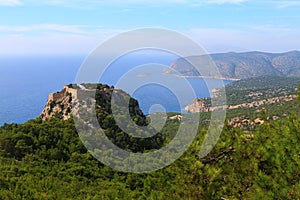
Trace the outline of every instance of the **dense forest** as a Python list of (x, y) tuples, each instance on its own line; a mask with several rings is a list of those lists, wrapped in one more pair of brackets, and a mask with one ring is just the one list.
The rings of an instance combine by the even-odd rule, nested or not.
[[(23, 124), (6, 124), (0, 128), (0, 199), (121, 199), (300, 199), (300, 118), (298, 105), (296, 110), (287, 117), (275, 121), (267, 120), (267, 112), (260, 113), (267, 122), (253, 130), (247, 131), (226, 125), (216, 145), (211, 153), (202, 159), (197, 156), (208, 128), (206, 124), (201, 122), (197, 136), (186, 153), (170, 166), (151, 173), (125, 173), (111, 169), (95, 159), (85, 148), (78, 135), (72, 118), (68, 120), (62, 120), (54, 117), (48, 120), (35, 119)], [(109, 139), (126, 150), (140, 152), (154, 150), (169, 143), (178, 129), (180, 121), (169, 119), (163, 129), (154, 140), (149, 139), (146, 148), (141, 148), (146, 143), (141, 140), (133, 140), (129, 137), (130, 146), (124, 145), (124, 139), (128, 140), (128, 136), (123, 132), (120, 137), (114, 137), (120, 133), (114, 123), (110, 111), (105, 114), (97, 116), (106, 129), (106, 133)], [(147, 123), (143, 117), (138, 123)], [(136, 149), (132, 147), (140, 147)]]

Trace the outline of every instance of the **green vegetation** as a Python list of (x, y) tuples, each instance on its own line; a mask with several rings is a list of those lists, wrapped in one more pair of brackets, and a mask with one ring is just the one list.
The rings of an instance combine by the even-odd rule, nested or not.
[(300, 107), (300, 85), (299, 83), (298, 90), (298, 103)]
[[(64, 199), (172, 199), (300, 199), (300, 121), (299, 114), (294, 112), (285, 118), (274, 121), (267, 120), (268, 112), (260, 112), (261, 117), (265, 120), (264, 124), (248, 131), (226, 125), (216, 145), (211, 153), (202, 159), (197, 156), (207, 131), (207, 120), (209, 113), (201, 114), (201, 125), (194, 141), (182, 157), (169, 166), (154, 172), (141, 174), (124, 173), (110, 168), (104, 165), (91, 156), (79, 138), (72, 119), (66, 121), (56, 118), (52, 118), (46, 121), (39, 119), (32, 120), (24, 124), (6, 124), (0, 128), (0, 199)], [(168, 144), (175, 135), (181, 121), (168, 119), (166, 125), (158, 136), (151, 138), (146, 142), (132, 139), (124, 133), (120, 134), (120, 129), (116, 126), (110, 110), (99, 100), (98, 105), (103, 104), (98, 110), (98, 119), (103, 126), (108, 137), (116, 144), (130, 151), (142, 152), (156, 149)], [(131, 116), (139, 125), (147, 125), (147, 118), (139, 113), (137, 109), (132, 109)], [(137, 103), (135, 100), (131, 100), (131, 108), (135, 108)], [(132, 143), (128, 146), (124, 145), (128, 140)], [(177, 113), (168, 113), (169, 117)]]
[[(300, 78), (296, 77), (283, 77), (263, 76), (265, 77), (260, 77), (237, 81), (227, 85), (226, 90), (228, 105), (238, 105), (246, 103), (259, 104), (259, 106), (252, 106), (236, 108), (231, 110), (227, 110), (227, 118), (230, 119), (240, 117), (242, 122), (243, 119), (247, 119), (252, 120), (261, 118), (261, 112), (265, 110), (267, 114), (267, 119), (274, 119), (286, 117), (292, 115), (299, 108), (298, 103), (294, 97), (297, 93), (299, 91), (298, 86), (300, 82)], [(254, 128), (250, 126), (243, 128), (250, 129)]]
[[(145, 138), (138, 138), (130, 136), (120, 129), (116, 122), (116, 118), (120, 121), (125, 120), (122, 114), (126, 112), (125, 109), (126, 107), (123, 106), (124, 102), (129, 102), (129, 113), (131, 118), (137, 125), (142, 126), (146, 126), (148, 123), (146, 117), (142, 112), (139, 107), (138, 102), (123, 91), (115, 92), (115, 101), (112, 105), (111, 101), (113, 88), (103, 84), (97, 84), (97, 89), (95, 97), (96, 99), (96, 111), (98, 120), (101, 127), (104, 131), (107, 137), (115, 144), (119, 147), (126, 150), (134, 152), (144, 152), (149, 150), (158, 149), (163, 146), (163, 138), (160, 132), (153, 137)], [(116, 113), (112, 114), (111, 106), (115, 106)], [(134, 128), (128, 124), (126, 128), (129, 130)], [(86, 83), (84, 87), (89, 87)], [(106, 88), (105, 92), (102, 91)], [(149, 133), (151, 135), (155, 135), (150, 133)]]
[(289, 116), (293, 113), (295, 113), (295, 111), (299, 106), (297, 102), (298, 101), (290, 101), (288, 102), (283, 102), (276, 104), (268, 104), (264, 105), (259, 108), (239, 108), (227, 111), (227, 118), (230, 119), (234, 117), (241, 116), (243, 116), (248, 119), (254, 119), (260, 117), (261, 110), (265, 109), (267, 112), (269, 117), (271, 117), (276, 116), (280, 118), (284, 117)]
[[(239, 129), (226, 126), (216, 146), (206, 158), (198, 158), (197, 154), (206, 131), (206, 126), (201, 127), (197, 137), (189, 149), (181, 158), (171, 165), (155, 172), (144, 174), (134, 174), (118, 172), (105, 166), (93, 158), (86, 150), (79, 139), (73, 124), (72, 119), (65, 121), (54, 118), (44, 122), (39, 119), (33, 120), (21, 125), (12, 124), (1, 127), (0, 132), (0, 147), (1, 151), (0, 162), (0, 193), (1, 199), (223, 199), (300, 199), (300, 193), (300, 128), (300, 118), (291, 114), (288, 118), (266, 123), (255, 130), (250, 132), (245, 132)], [(180, 122), (170, 119), (162, 132), (170, 137)]]
[[(227, 119), (239, 127), (243, 127), (247, 130), (252, 130), (257, 122), (254, 122), (261, 119), (261, 113), (264, 109), (268, 115), (267, 119), (277, 120), (279, 118), (289, 116), (299, 108), (296, 98), (297, 93), (299, 90), (300, 77), (287, 77), (265, 76), (261, 77), (251, 78), (234, 82), (231, 83), (225, 86), (226, 92), (228, 109), (227, 110)], [(186, 109), (191, 112), (199, 111), (206, 112), (211, 105), (211, 98), (201, 98), (194, 100)], [(218, 96), (219, 94), (218, 90), (214, 92)], [(218, 101), (217, 97), (214, 101)]]
[(228, 105), (235, 105), (245, 103), (249, 103), (266, 99), (297, 94), (297, 88), (300, 82), (300, 77), (289, 77), (267, 76), (263, 76), (261, 77), (251, 78), (238, 81), (229, 84), (225, 86)]

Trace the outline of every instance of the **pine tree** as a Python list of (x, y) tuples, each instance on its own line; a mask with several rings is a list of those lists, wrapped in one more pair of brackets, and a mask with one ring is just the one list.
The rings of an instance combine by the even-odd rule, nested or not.
[(299, 108), (297, 112), (298, 113), (300, 113), (300, 85), (299, 83), (298, 90), (298, 107), (299, 105), (298, 109)]

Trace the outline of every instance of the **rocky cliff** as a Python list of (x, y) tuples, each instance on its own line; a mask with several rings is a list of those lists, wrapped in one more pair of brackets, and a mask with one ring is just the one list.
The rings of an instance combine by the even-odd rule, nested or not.
[(43, 120), (45, 120), (54, 117), (54, 116), (66, 120), (70, 118), (71, 117), (72, 107), (72, 98), (77, 96), (76, 95), (76, 90), (68, 86), (65, 86), (63, 90), (59, 92), (51, 94), (49, 94), (47, 103), (40, 116)]
[(124, 102), (129, 101), (129, 111), (132, 116), (137, 116), (142, 119), (143, 122), (146, 119), (143, 113), (139, 107), (138, 102), (123, 91), (119, 89), (115, 89), (106, 85), (102, 84), (83, 84), (79, 85), (75, 84), (69, 84), (71, 85), (64, 86), (63, 90), (49, 95), (48, 100), (40, 116), (44, 120), (51, 119), (49, 118), (55, 117), (66, 120), (70, 118), (76, 109), (76, 112), (82, 108), (79, 107), (86, 107), (90, 101), (94, 101), (97, 114), (101, 114), (101, 116), (106, 116), (111, 114), (111, 104), (112, 93), (115, 92), (115, 101)]

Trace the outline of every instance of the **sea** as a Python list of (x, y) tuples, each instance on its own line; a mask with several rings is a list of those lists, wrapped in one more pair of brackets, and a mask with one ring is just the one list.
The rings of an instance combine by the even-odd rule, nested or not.
[[(84, 55), (20, 55), (16, 56), (0, 56), (0, 125), (14, 123), (19, 124), (38, 117), (45, 106), (49, 94), (62, 90), (63, 86), (71, 83), (75, 83), (77, 76), (83, 66), (88, 56)], [(171, 112), (182, 112), (185, 105), (189, 104), (195, 97), (209, 97), (211, 89), (220, 87), (224, 84), (228, 84), (231, 81), (222, 81), (214, 79), (190, 78), (182, 78), (170, 75), (163, 74), (163, 68), (171, 65), (178, 57), (170, 54), (147, 52), (139, 52), (121, 56), (112, 61), (106, 69), (105, 73), (100, 77), (98, 82), (110, 85), (124, 90), (138, 100), (140, 107), (145, 114), (162, 111)], [(186, 87), (187, 82), (190, 87)]]

